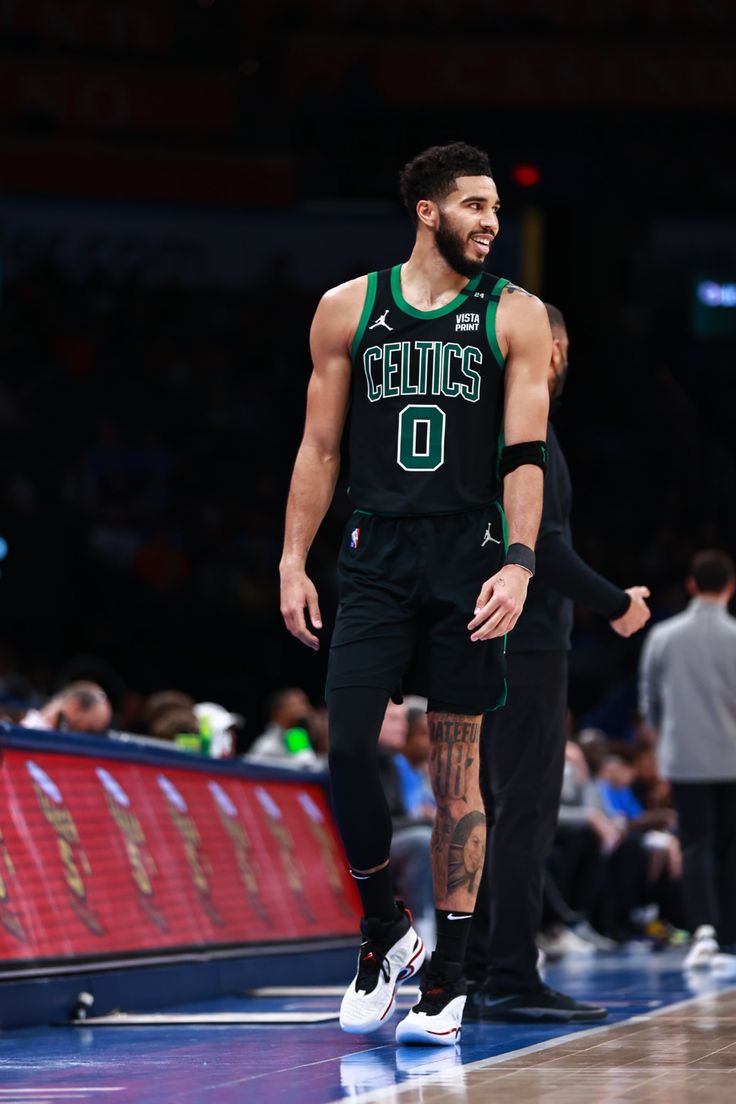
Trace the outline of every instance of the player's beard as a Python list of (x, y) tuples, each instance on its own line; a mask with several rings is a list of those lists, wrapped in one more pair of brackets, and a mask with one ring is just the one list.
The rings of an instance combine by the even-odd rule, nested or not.
[(484, 260), (474, 261), (468, 258), (465, 253), (466, 242), (457, 231), (453, 230), (447, 221), (441, 215), (435, 235), (435, 240), (438, 251), (447, 264), (457, 273), (470, 279), (479, 275), (484, 270)]

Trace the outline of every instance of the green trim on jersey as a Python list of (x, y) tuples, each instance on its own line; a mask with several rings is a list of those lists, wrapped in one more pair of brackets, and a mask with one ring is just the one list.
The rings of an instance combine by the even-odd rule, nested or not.
[(501, 518), (504, 547), (504, 552), (507, 553), (509, 541), (508, 524), (505, 512), (502, 504), (503, 503), (497, 500), (494, 504), (498, 510)]
[(508, 697), (508, 682), (506, 678), (504, 678), (503, 688), (496, 704), (489, 709), (485, 710), (485, 712), (494, 712), (506, 705)]
[(472, 279), (458, 295), (449, 303), (433, 310), (423, 311), (412, 306), (404, 299), (401, 288), (401, 274), (402, 264), (392, 267), (390, 281), (392, 294), (397, 307), (412, 317), (426, 320), (440, 317), (448, 314), (455, 310), (465, 302), (468, 293), (474, 291), (478, 285), (483, 274), (482, 272)]
[(502, 452), (505, 446), (505, 434), (504, 429), (502, 426), (499, 435), (495, 471), (496, 478), (501, 487), (501, 492), (502, 494), (503, 482), (500, 472)]
[(365, 298), (363, 308), (351, 347), (351, 358), (354, 359), (356, 353), (365, 331), (375, 302), (377, 287), (377, 273), (375, 271), (367, 274), (367, 285)]
[(493, 353), (501, 369), (505, 369), (505, 360), (498, 343), (495, 324), (496, 320), (498, 301), (495, 297), (497, 294), (499, 297), (502, 291), (510, 282), (507, 278), (499, 278), (494, 287), (491, 293), (492, 298), (489, 301), (486, 313), (486, 329), (487, 339)]

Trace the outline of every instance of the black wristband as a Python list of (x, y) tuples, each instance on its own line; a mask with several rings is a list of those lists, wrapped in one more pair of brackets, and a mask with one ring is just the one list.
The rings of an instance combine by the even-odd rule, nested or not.
[(536, 569), (536, 559), (534, 550), (522, 543), (514, 543), (509, 546), (504, 561), (504, 566), (509, 565), (518, 565), (525, 569), (533, 576)]
[(505, 446), (500, 453), (499, 464), (499, 472), (501, 479), (521, 466), (531, 464), (540, 467), (543, 472), (547, 470), (548, 452), (546, 441), (530, 441)]

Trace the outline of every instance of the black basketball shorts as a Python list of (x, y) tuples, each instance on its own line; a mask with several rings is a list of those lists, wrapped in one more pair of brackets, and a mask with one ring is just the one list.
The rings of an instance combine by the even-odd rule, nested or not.
[(502, 567), (506, 546), (506, 524), (500, 502), (481, 509), (441, 517), (391, 518), (354, 512), (347, 525), (338, 557), (339, 603), (328, 663), (327, 690), (360, 686), (381, 688), (392, 694), (398, 687), (451, 705), (472, 716), (496, 708), (505, 702), (505, 638), (471, 642), (468, 628), (482, 584)]

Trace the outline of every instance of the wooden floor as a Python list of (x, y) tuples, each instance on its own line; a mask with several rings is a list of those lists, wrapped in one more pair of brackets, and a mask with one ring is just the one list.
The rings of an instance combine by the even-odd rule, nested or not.
[(736, 1100), (736, 990), (699, 997), (671, 1009), (532, 1048), (512, 1056), (486, 1060), (436, 1074), (427, 1084), (363, 1095), (358, 1099), (412, 1104), (574, 1104), (722, 1104)]

